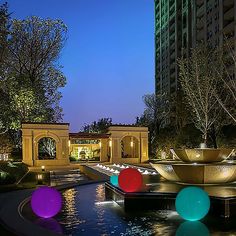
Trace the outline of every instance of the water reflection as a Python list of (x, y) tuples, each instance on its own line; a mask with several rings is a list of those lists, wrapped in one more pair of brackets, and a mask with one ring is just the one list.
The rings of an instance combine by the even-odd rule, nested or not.
[(176, 236), (190, 236), (188, 235), (195, 236), (209, 236), (210, 234), (208, 229), (204, 224), (199, 221), (187, 221), (183, 223), (182, 223), (178, 228), (176, 232)]
[[(169, 212), (134, 212), (124, 212), (122, 208), (114, 202), (105, 200), (105, 193), (104, 184), (94, 184), (92, 185), (86, 185), (65, 191), (64, 195), (65, 199), (65, 203), (63, 211), (57, 217), (58, 220), (62, 225), (65, 234), (69, 234), (74, 236), (85, 235), (94, 235), (92, 236), (101, 235), (132, 235), (136, 236), (141, 235), (174, 235), (177, 224), (167, 221), (166, 218), (169, 214)], [(81, 219), (87, 219), (85, 220), (79, 220)]]
[(53, 218), (40, 218), (36, 220), (35, 223), (36, 224), (39, 226), (40, 226), (56, 233), (63, 234), (63, 231), (61, 225)]
[[(64, 208), (61, 213), (56, 216), (56, 218), (61, 225), (63, 229), (64, 234), (76, 236), (85, 235), (94, 235), (92, 236), (109, 235), (136, 236), (140, 235), (144, 236), (159, 235), (171, 236), (176, 234), (183, 236), (188, 235), (192, 236), (199, 235), (204, 236), (209, 235), (208, 229), (200, 222), (187, 222), (180, 225), (181, 219), (176, 212), (170, 211), (143, 211), (125, 212), (122, 208), (112, 201), (106, 201), (105, 194), (104, 184), (92, 184), (90, 185), (85, 185), (67, 190), (63, 193), (65, 200)], [(196, 234), (192, 233), (191, 228), (195, 231)], [(179, 225), (179, 228), (176, 232), (176, 230)]]
[[(101, 234), (104, 235), (108, 235), (109, 232), (107, 231), (106, 226), (105, 220), (104, 217), (104, 212), (105, 214), (104, 207), (101, 205), (95, 205), (94, 208), (94, 210), (97, 214), (97, 225), (100, 229)], [(96, 202), (103, 202), (104, 200), (104, 185), (98, 185), (96, 189)]]
[(66, 226), (66, 227), (70, 228), (71, 226), (78, 225), (85, 222), (85, 220), (80, 219), (78, 216), (80, 215), (76, 206), (78, 204), (76, 200), (76, 198), (80, 193), (74, 189), (69, 189), (64, 192), (63, 193), (64, 202), (63, 204), (63, 208), (61, 212), (64, 215), (66, 215), (66, 218), (62, 218), (60, 221), (61, 224)]

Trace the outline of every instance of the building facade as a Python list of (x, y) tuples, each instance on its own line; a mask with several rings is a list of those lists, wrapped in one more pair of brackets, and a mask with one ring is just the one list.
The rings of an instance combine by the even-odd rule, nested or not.
[(192, 45), (193, 25), (193, 7), (190, 0), (186, 0), (155, 0), (155, 90), (156, 94), (165, 94), (163, 93), (171, 94), (176, 92), (177, 88), (178, 68), (176, 63), (177, 59), (181, 56), (182, 48), (186, 48), (185, 53), (188, 53)]
[(226, 39), (233, 44), (234, 49), (236, 46), (236, 0), (155, 0), (155, 90), (156, 94), (164, 94), (162, 93), (172, 94), (176, 92), (178, 88), (178, 74), (177, 59), (181, 56), (188, 56), (190, 49), (195, 46), (199, 42), (206, 42), (215, 47), (224, 45), (225, 38)]

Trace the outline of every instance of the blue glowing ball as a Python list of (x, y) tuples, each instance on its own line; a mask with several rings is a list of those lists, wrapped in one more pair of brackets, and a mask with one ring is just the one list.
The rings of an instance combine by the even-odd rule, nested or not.
[(208, 195), (205, 191), (198, 187), (186, 187), (179, 192), (176, 198), (175, 204), (176, 210), (181, 217), (186, 220), (192, 221), (196, 221), (201, 219), (208, 213), (210, 206), (210, 200)]
[(210, 236), (210, 234), (208, 228), (202, 223), (198, 221), (190, 222), (192, 221), (187, 221), (183, 223), (178, 227), (178, 228), (176, 232), (175, 236), (182, 236), (186, 235), (197, 236)]
[(112, 175), (111, 177), (110, 175), (110, 180), (111, 184), (115, 185), (116, 186), (120, 185), (118, 183), (118, 176), (116, 175)]

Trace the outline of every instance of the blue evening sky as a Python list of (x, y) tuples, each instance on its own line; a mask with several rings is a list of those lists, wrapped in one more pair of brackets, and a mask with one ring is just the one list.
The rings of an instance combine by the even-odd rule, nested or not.
[[(63, 71), (67, 78), (67, 85), (62, 90), (63, 97), (61, 101), (64, 115), (64, 122), (69, 122), (71, 131), (78, 131), (85, 123), (89, 123), (103, 117), (111, 117), (114, 123), (134, 123), (136, 117), (142, 114), (144, 107), (142, 95), (154, 92), (154, 0), (38, 0), (8, 0), (10, 10), (13, 18), (18, 18), (22, 19), (31, 15), (35, 15), (45, 18), (61, 18), (68, 27), (68, 39), (66, 45), (61, 54), (60, 62), (63, 67)], [(6, 1), (0, 0), (1, 4)]]

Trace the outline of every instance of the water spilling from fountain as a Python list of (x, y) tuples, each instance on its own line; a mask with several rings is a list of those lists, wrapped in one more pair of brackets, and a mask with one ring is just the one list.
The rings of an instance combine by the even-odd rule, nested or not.
[(161, 161), (151, 164), (165, 179), (176, 182), (190, 184), (214, 184), (227, 183), (236, 181), (236, 163), (232, 162), (227, 162), (227, 159), (230, 157), (234, 150), (232, 149), (215, 149), (209, 148), (203, 147), (205, 148), (187, 149), (172, 149), (171, 151), (177, 161)]

